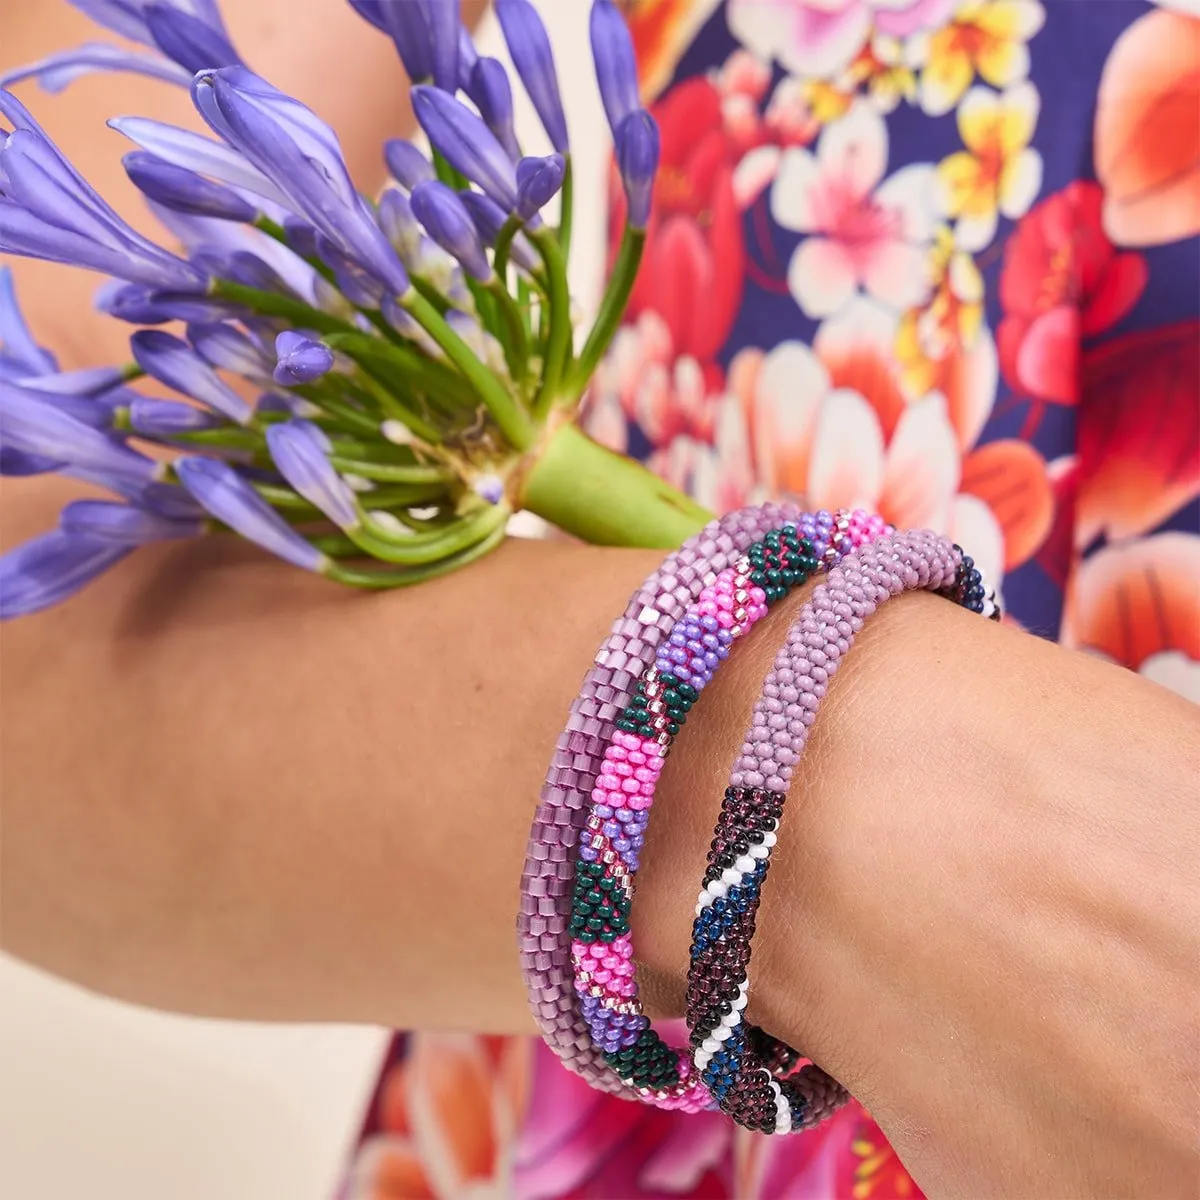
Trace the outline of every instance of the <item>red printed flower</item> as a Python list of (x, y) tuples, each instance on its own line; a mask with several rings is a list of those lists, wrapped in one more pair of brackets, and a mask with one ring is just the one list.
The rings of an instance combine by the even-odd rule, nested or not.
[(1007, 244), (1000, 284), (1001, 301), (1006, 314), (999, 327), (997, 337), (1002, 372), (1012, 388), (1040, 403), (1076, 404), (1080, 397), (1081, 340), (1109, 329), (1130, 311), (1145, 287), (1148, 272), (1141, 254), (1117, 253), (1101, 227), (1102, 189), (1093, 182), (1076, 181), (1030, 210)]
[[(680, 85), (652, 110), (660, 126), (662, 149), (645, 254), (627, 314), (631, 321), (646, 309), (658, 313), (670, 329), (675, 355), (688, 355), (702, 362), (712, 358), (725, 342), (740, 306), (744, 275), (744, 249), (741, 220), (733, 184), (736, 150), (722, 120), (722, 97), (710, 81), (696, 78)], [(624, 216), (623, 203), (613, 204), (614, 222), (611, 244), (615, 250)]]

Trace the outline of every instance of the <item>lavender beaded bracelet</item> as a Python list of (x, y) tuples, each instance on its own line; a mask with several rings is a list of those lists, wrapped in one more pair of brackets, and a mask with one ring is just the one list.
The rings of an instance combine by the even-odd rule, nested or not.
[[(608, 875), (600, 884), (621, 884), (618, 852), (630, 859), (631, 837), (638, 845), (645, 814), (621, 813), (632, 821), (620, 827), (608, 819), (598, 825), (595, 805), (584, 811), (617, 730), (639, 675), (644, 688), (655, 672), (648, 662), (651, 653), (662, 659), (680, 611), (698, 598), (758, 534), (792, 521), (813, 539), (825, 566), (836, 560), (838, 553), (886, 528), (880, 519), (861, 514), (801, 514), (788, 507), (767, 506), (726, 517), (670, 558), (637, 595), (599, 654), (559, 745), (533, 829), (523, 888), (520, 928), (523, 965), (535, 1011), (547, 1040), (567, 1065), (600, 1087), (675, 1107), (710, 1106), (712, 1102), (694, 1082), (675, 1077), (668, 1088), (644, 1086), (667, 1081), (647, 1078), (646, 1046), (630, 1050), (634, 1062), (614, 1064), (612, 1038), (627, 1047), (638, 1041), (647, 1023), (635, 1004), (610, 995), (605, 1009), (603, 1037), (597, 1039), (598, 989), (585, 989), (575, 998), (580, 969), (608, 976), (599, 959), (580, 963), (576, 941), (575, 978), (565, 969), (570, 962), (571, 930), (562, 924), (572, 896), (561, 885), (569, 880), (570, 854), (587, 820), (596, 828), (581, 851), (580, 871)], [(627, 988), (633, 972), (627, 953), (623, 962), (614, 958), (607, 967), (620, 969)], [(767, 590), (782, 596), (779, 578), (760, 577)], [(598, 858), (597, 839), (604, 848), (604, 865), (586, 862)], [(598, 889), (593, 899), (598, 904), (608, 899)], [(600, 818), (616, 815), (601, 805)], [(686, 1075), (689, 1056), (681, 1055)]]
[(755, 918), (794, 764), (801, 758), (819, 701), (865, 618), (886, 598), (916, 587), (935, 591), (974, 611), (998, 619), (999, 610), (972, 561), (956, 546), (928, 531), (899, 534), (860, 546), (834, 567), (796, 619), (768, 676), (725, 795), (696, 912), (687, 991), (687, 1015), (694, 1066), (722, 1109), (742, 1126), (765, 1133), (791, 1133), (818, 1124), (848, 1098), (845, 1089), (815, 1064), (789, 1075), (800, 1056), (748, 1023), (743, 1016), (748, 994), (747, 975)]

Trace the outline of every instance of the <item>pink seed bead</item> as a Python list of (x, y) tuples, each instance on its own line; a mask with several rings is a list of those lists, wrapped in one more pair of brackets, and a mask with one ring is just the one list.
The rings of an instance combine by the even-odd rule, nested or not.
[(709, 615), (715, 616), (720, 626), (727, 629), (733, 626), (734, 620), (731, 612), (724, 610), (719, 610)]
[(626, 761), (622, 762), (618, 762), (613, 765), (613, 769), (616, 775), (622, 777), (627, 777), (635, 774), (635, 768)]
[(637, 780), (632, 778), (627, 778), (621, 781), (621, 790), (628, 794), (636, 794), (641, 790), (641, 786)]
[(718, 611), (717, 606), (712, 600), (706, 600), (697, 605), (697, 610), (700, 616), (716, 616)]
[(627, 752), (623, 746), (614, 743), (608, 747), (605, 756), (608, 759), (615, 761), (624, 761), (626, 757)]

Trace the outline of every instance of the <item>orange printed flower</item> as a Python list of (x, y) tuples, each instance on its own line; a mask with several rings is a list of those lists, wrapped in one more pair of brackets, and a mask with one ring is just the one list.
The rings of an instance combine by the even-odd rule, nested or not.
[(719, 5), (720, 0), (617, 0), (624, 13), (633, 39), (643, 94), (648, 99), (656, 98), (672, 79), (679, 58), (691, 43), (696, 33)]
[(1082, 363), (1082, 396), (1077, 416), (1079, 473), (1077, 545), (1084, 548), (1103, 532), (1110, 540), (1150, 532), (1200, 493), (1200, 407), (1197, 403), (1197, 382), (1200, 378), (1200, 322), (1194, 320), (1126, 335), (1085, 351)]
[(1200, 233), (1200, 18), (1156, 10), (1132, 24), (1118, 40), (1107, 61), (1099, 87), (1095, 126), (1095, 159), (1097, 175), (1105, 190), (1103, 215), (1104, 229), (1116, 245), (1153, 247)]
[(1039, 0), (967, 0), (948, 24), (929, 35), (926, 44), (914, 46), (910, 52), (925, 63), (921, 78), (921, 101), (924, 111), (933, 115), (942, 115), (952, 110), (966, 93), (976, 74), (996, 88), (1002, 89), (1027, 78), (1030, 63), (1027, 42), (1044, 26), (1045, 13)]
[(1180, 533), (1166, 533), (1108, 546), (1086, 558), (1078, 568), (1068, 593), (1062, 637), (1064, 644), (1093, 650), (1200, 703), (1200, 535)]
[(427, 1034), (409, 1036), (407, 1055), (384, 1076), (377, 1104), (381, 1131), (363, 1144), (351, 1173), (346, 1200), (440, 1200), (444, 1197), (504, 1197), (511, 1194), (511, 1171), (519, 1122), (525, 1110), (530, 1073), (529, 1039)]
[(1013, 220), (1025, 213), (1041, 188), (1042, 156), (1029, 146), (1039, 117), (1040, 101), (1034, 86), (1023, 82), (999, 95), (985, 88), (972, 88), (957, 111), (958, 129), (966, 149), (944, 159), (937, 167), (944, 212), (956, 221), (956, 238), (962, 249), (979, 252), (995, 237), (999, 213)]

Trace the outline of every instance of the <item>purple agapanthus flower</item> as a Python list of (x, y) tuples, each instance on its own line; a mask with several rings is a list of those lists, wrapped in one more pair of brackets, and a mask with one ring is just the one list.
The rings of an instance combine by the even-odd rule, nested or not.
[[(469, 551), (480, 504), (508, 509), (504, 489), (474, 487), (481, 458), (495, 455), (493, 479), (534, 442), (550, 396), (558, 408), (572, 403), (615, 328), (620, 306), (608, 305), (588, 339), (575, 338), (566, 270), (570, 201), (567, 129), (549, 37), (530, 0), (495, 0), (513, 63), (556, 152), (523, 159), (515, 130), (512, 85), (502, 63), (480, 55), (459, 17), (459, 0), (347, 0), (357, 12), (392, 39), (413, 82), (413, 108), (432, 148), (428, 156), (409, 142), (387, 142), (383, 156), (396, 182), (374, 201), (358, 191), (334, 131), (298, 100), (276, 89), (241, 60), (214, 0), (67, 0), (124, 44), (88, 43), (0, 77), (0, 251), (90, 269), (107, 277), (94, 302), (100, 311), (133, 325), (126, 362), (61, 364), (33, 335), (17, 308), (10, 271), (0, 268), (0, 475), (60, 473), (107, 490), (116, 499), (71, 502), (56, 529), (0, 558), (0, 617), (29, 613), (63, 600), (146, 542), (231, 529), (298, 566), (363, 586), (393, 586), (406, 580), (425, 540), (388, 550), (437, 514), (438, 543)], [(162, 245), (137, 231), (94, 190), (4, 84), (31, 77), (57, 91), (85, 73), (128, 71), (187, 87), (209, 135), (136, 115), (108, 121), (135, 145), (123, 164), (165, 232)], [(635, 230), (646, 225), (658, 153), (656, 128), (638, 104), (629, 37), (611, 0), (594, 0), (591, 44)], [(614, 294), (628, 294), (640, 244), (619, 263)], [(371, 530), (360, 530), (358, 493), (370, 494)], [(404, 568), (363, 568), (354, 561), (375, 556)], [(562, 192), (561, 214), (541, 214)], [(151, 382), (175, 395), (149, 395)]]

